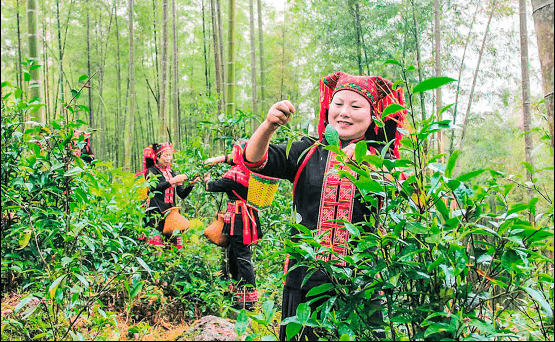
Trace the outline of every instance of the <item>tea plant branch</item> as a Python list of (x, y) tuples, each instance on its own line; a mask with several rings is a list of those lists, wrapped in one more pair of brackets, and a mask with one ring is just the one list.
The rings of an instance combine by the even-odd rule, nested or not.
[(86, 87), (88, 88), (87, 86), (92, 78), (93, 77), (97, 74), (100, 69), (101, 68), (99, 68), (90, 76), (88, 78), (83, 84), (79, 90), (79, 91), (76, 92), (72, 98), (65, 107), (66, 110), (70, 108), (72, 102), (78, 97), (82, 90)]
[(39, 256), (43, 262), (46, 267), (46, 269), (48, 273), (49, 278), (52, 276), (51, 271), (48, 264), (45, 260), (39, 246), (37, 237), (36, 230), (33, 225), (33, 221), (31, 218), (31, 214), (26, 203), (22, 203), (11, 197), (9, 193), (4, 194), (13, 201), (15, 202), (13, 203), (18, 203), (20, 207), (24, 210), (26, 214), (29, 218), (29, 222), (31, 226), (31, 234), (33, 234), (35, 243)]
[[(126, 270), (133, 258), (129, 258), (129, 259), (122, 269), (117, 273), (99, 290), (97, 294), (87, 300), (87, 301), (75, 317), (70, 323), (68, 328), (66, 332), (60, 340), (64, 340), (67, 336), (81, 315), (85, 310), (88, 310), (92, 303), (98, 298), (108, 291), (106, 289), (110, 284)], [(142, 245), (137, 252), (139, 253), (143, 247)], [(113, 287), (108, 290), (111, 290), (115, 287)]]

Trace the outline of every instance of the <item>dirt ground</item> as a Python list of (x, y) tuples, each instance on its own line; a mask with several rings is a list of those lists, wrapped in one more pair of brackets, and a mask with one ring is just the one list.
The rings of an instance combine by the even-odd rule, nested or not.
[[(135, 333), (131, 336), (128, 336), (128, 330), (133, 325), (137, 326), (137, 322), (129, 323), (125, 314), (121, 314), (116, 318), (118, 326), (113, 326), (107, 325), (101, 333), (106, 340), (119, 341), (170, 341), (174, 340), (185, 332), (190, 326), (184, 322), (180, 324), (172, 324), (168, 322), (160, 321), (156, 324), (152, 326), (148, 326), (143, 333)], [(14, 309), (25, 295), (19, 294), (11, 294), (3, 296), (1, 304), (1, 313), (2, 327), (8, 319), (18, 319), (13, 313)], [(86, 330), (87, 323), (83, 318), (77, 325), (77, 332), (81, 326)], [(81, 331), (86, 339), (90, 340), (94, 337), (89, 333), (85, 331)], [(10, 338), (3, 335), (2, 337)], [(4, 327), (1, 328), (4, 332)]]

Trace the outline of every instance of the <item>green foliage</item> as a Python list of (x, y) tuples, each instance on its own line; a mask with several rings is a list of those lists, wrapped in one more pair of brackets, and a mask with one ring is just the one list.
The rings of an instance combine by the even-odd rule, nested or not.
[[(140, 243), (139, 237), (156, 233), (143, 226), (144, 204), (138, 193), (149, 183), (138, 180), (131, 174), (104, 162), (96, 161), (89, 165), (72, 153), (74, 146), (83, 147), (83, 138), (73, 138), (73, 132), (83, 125), (58, 119), (47, 125), (37, 124), (23, 131), (25, 125), (18, 119), (34, 107), (21, 101), (25, 93), (16, 88), (2, 100), (2, 270), (3, 296), (20, 291), (24, 296), (2, 328), (2, 338), (89, 339), (99, 334), (108, 326), (117, 326), (116, 317), (124, 314), (127, 320), (153, 320), (167, 310), (179, 312), (173, 319), (191, 319), (200, 314), (217, 314), (224, 304), (223, 289), (228, 286), (218, 278), (219, 262), (215, 248), (202, 238), (203, 223), (197, 219), (191, 219), (191, 229), (181, 235), (186, 245), (183, 250), (164, 249)], [(86, 336), (82, 326), (83, 319), (88, 323)]]

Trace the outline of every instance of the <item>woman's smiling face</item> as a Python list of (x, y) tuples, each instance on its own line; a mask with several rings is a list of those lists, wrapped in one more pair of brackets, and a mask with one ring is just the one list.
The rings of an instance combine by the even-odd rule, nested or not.
[(340, 138), (344, 140), (351, 140), (363, 137), (372, 122), (371, 115), (372, 110), (370, 104), (366, 98), (356, 92), (346, 89), (335, 93), (330, 104), (328, 112), (328, 120), (331, 125), (335, 127), (338, 132)]

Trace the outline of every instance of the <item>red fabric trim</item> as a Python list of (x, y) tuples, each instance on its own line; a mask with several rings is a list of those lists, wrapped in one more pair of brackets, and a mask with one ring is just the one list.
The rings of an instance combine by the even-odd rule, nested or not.
[(254, 288), (248, 288), (244, 286), (239, 289), (236, 290), (237, 300), (242, 303), (247, 302), (254, 302), (258, 301), (258, 291)]
[[(228, 203), (228, 205), (225, 217), (224, 222), (231, 224), (230, 231), (230, 235), (234, 235), (235, 229), (235, 215), (240, 214), (242, 215), (243, 227), (242, 226), (243, 243), (247, 245), (252, 243), (254, 244), (258, 243), (259, 239), (257, 232), (257, 228), (256, 221), (254, 218), (254, 209), (247, 206), (245, 201), (243, 199)], [(233, 189), (233, 193), (240, 198), (242, 198), (236, 193)]]
[(246, 187), (248, 187), (249, 183), (250, 171), (245, 165), (239, 164), (234, 166), (223, 175), (222, 178), (227, 178), (237, 182), (242, 185)]
[(172, 144), (168, 142), (166, 143), (161, 143), (159, 149), (156, 150), (156, 155), (160, 155), (161, 153), (165, 151), (169, 151), (173, 153), (174, 151), (173, 144)]
[(250, 213), (250, 217), (252, 222), (251, 226), (251, 230), (252, 234), (251, 243), (256, 244), (258, 243), (259, 239), (257, 232), (256, 222), (254, 219), (254, 215), (253, 208), (248, 208), (248, 209)]
[(262, 159), (263, 160), (261, 160), (257, 162), (252, 162), (248, 161), (245, 157), (243, 159), (245, 167), (246, 166), (250, 169), (261, 169), (266, 165), (268, 157), (268, 150), (266, 150), (266, 151)]
[[(289, 266), (290, 254), (288, 253), (287, 252), (284, 266), (283, 275), (285, 276), (287, 274)], [(286, 280), (284, 278), (283, 283), (284, 286), (286, 284)]]
[(237, 207), (241, 208), (240, 211), (242, 216), (243, 226), (243, 244), (247, 245), (251, 243), (252, 241), (250, 225), (250, 221), (248, 215), (248, 209), (244, 203), (245, 202), (239, 202)]
[[(352, 213), (354, 205), (354, 199), (356, 188), (354, 184), (347, 178), (340, 178), (337, 172), (330, 172), (333, 168), (340, 164), (335, 153), (330, 151), (327, 162), (325, 176), (320, 203), (317, 231), (318, 235), (323, 235), (322, 246), (329, 247), (334, 251), (343, 256), (347, 255), (347, 242), (349, 238), (349, 233), (342, 223), (334, 221), (340, 219), (350, 222), (352, 218)], [(316, 258), (326, 260), (338, 258), (333, 255), (320, 255)], [(349, 172), (351, 175), (356, 176), (356, 172), (344, 166), (338, 166), (343, 170)], [(345, 260), (337, 263), (339, 266), (345, 266)]]
[(328, 115), (329, 105), (331, 101), (333, 92), (335, 85), (334, 81), (332, 79), (331, 83), (326, 84), (325, 80), (323, 77), (320, 81), (320, 115), (318, 129), (319, 139), (322, 140), (325, 130), (325, 128), (328, 122)]
[[(175, 187), (175, 185), (170, 185), (165, 191), (164, 203), (173, 203), (174, 199)], [(169, 164), (164, 168), (159, 165), (160, 164), (155, 164), (155, 165), (162, 173), (166, 181), (169, 183), (172, 178), (171, 172)]]

